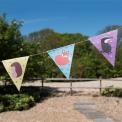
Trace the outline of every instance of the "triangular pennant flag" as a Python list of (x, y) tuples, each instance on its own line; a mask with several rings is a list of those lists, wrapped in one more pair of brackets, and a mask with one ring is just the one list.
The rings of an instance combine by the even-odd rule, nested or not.
[(26, 67), (29, 56), (25, 56), (27, 57), (21, 57), (12, 59), (4, 60), (2, 62), (5, 68), (12, 80), (16, 87), (17, 87), (17, 88), (19, 92), (22, 82)]
[(116, 48), (117, 42), (117, 36), (118, 30), (114, 30), (109, 32), (93, 37), (90, 37), (89, 39), (92, 44), (98, 49), (101, 54), (102, 52), (102, 54), (108, 61), (109, 62), (114, 66), (115, 64)]
[(52, 58), (55, 63), (63, 73), (68, 80), (70, 76), (70, 73), (72, 61), (74, 50), (74, 48), (75, 44), (71, 44), (71, 45), (66, 46), (55, 49), (48, 51), (49, 56)]

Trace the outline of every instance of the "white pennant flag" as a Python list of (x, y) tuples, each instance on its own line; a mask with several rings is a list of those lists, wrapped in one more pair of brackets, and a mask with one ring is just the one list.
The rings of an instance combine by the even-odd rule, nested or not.
[(27, 57), (21, 57), (12, 59), (4, 60), (2, 62), (5, 68), (12, 80), (15, 85), (20, 92), (20, 89), (22, 82), (26, 67), (29, 57), (30, 56), (25, 56)]

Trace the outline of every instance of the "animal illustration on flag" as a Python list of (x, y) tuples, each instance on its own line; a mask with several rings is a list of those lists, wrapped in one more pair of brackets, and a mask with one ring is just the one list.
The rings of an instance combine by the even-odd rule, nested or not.
[(5, 68), (9, 75), (16, 87), (17, 87), (17, 88), (19, 92), (22, 84), (22, 83), (26, 67), (29, 57), (30, 56), (26, 56), (24, 57), (20, 57), (11, 59), (3, 60), (2, 62)]
[(111, 52), (112, 48), (111, 45), (112, 39), (111, 41), (112, 37), (105, 37), (101, 39), (101, 43), (102, 53), (106, 53), (109, 54), (113, 52)]
[(16, 78), (21, 76), (22, 74), (22, 68), (20, 64), (21, 63), (15, 62), (11, 64), (11, 70), (12, 76)]
[(117, 44), (118, 30), (113, 30), (108, 32), (92, 37), (89, 38), (90, 41), (98, 50), (107, 60), (111, 65), (112, 63), (112, 66), (115, 66), (115, 62), (116, 50)]

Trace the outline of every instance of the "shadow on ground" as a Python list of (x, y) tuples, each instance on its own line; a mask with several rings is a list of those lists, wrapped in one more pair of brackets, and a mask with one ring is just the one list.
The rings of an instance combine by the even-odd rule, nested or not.
[(0, 112), (8, 111), (19, 110), (24, 110), (28, 109), (32, 107), (38, 103), (38, 102), (42, 102), (48, 98), (52, 96), (56, 96), (54, 95), (59, 92), (56, 88), (47, 87), (31, 86), (22, 86), (20, 91), (17, 90), (15, 86), (11, 85), (6, 85), (8, 86), (0, 86)]
[(59, 92), (57, 88), (47, 87), (33, 86), (22, 86), (20, 91), (18, 91), (14, 85), (5, 85), (7, 86), (3, 85), (1, 86), (0, 87), (0, 93), (1, 95), (10, 94), (10, 95), (17, 94), (28, 94), (33, 96), (34, 95), (39, 95), (37, 96), (41, 99), (38, 99), (39, 101), (43, 99), (44, 101), (44, 97), (46, 100), (46, 98), (54, 95), (56, 95), (54, 94)]

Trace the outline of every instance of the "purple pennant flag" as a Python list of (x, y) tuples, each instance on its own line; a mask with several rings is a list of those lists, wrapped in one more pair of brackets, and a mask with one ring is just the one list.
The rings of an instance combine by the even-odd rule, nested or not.
[(92, 44), (98, 49), (101, 54), (102, 52), (102, 54), (110, 63), (111, 64), (114, 66), (115, 64), (115, 60), (116, 50), (117, 40), (117, 36), (118, 30), (114, 30), (109, 32), (93, 37), (90, 37), (89, 39)]

